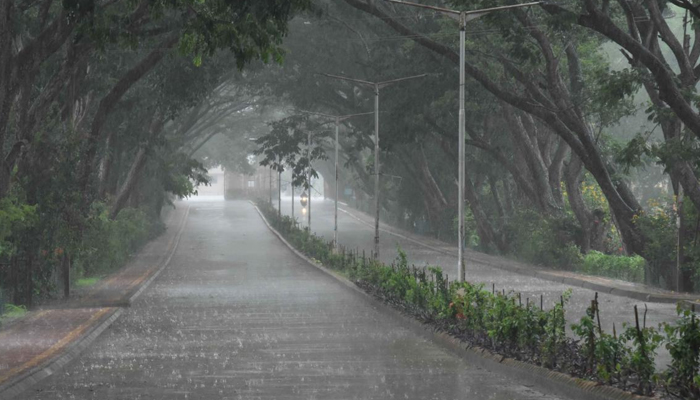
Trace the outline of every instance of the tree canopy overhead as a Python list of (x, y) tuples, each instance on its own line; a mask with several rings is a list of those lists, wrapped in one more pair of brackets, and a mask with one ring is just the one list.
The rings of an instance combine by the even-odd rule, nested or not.
[[(55, 244), (63, 228), (70, 226), (72, 253), (81, 253), (81, 238), (99, 214), (116, 221), (124, 209), (160, 210), (170, 194), (185, 196), (207, 181), (205, 167), (221, 165), (230, 171), (252, 172), (251, 157), (278, 170), (291, 170), (294, 183), (305, 186), (308, 169), (331, 178), (333, 162), (327, 120), (294, 112), (301, 109), (339, 116), (373, 111), (374, 91), (366, 86), (327, 79), (324, 73), (374, 81), (424, 74), (428, 77), (382, 89), (380, 108), (382, 217), (407, 228), (454, 241), (457, 193), (458, 25), (440, 14), (377, 0), (234, 1), (230, 0), (12, 0), (0, 5), (0, 198), (13, 215), (48, 215), (34, 224), (18, 223), (3, 243), (0, 257), (31, 255)], [(697, 271), (697, 217), (700, 213), (698, 85), (700, 50), (695, 3), (572, 0), (488, 14), (468, 23), (466, 75), (467, 186), (469, 246), (549, 265), (577, 265), (592, 250), (615, 255), (638, 254), (647, 259), (647, 282), (672, 287), (677, 283), (675, 237), (680, 235), (684, 281), (692, 282)], [(373, 195), (373, 119), (359, 117), (341, 122), (340, 184), (352, 189), (354, 205), (369, 211)], [(512, 4), (501, 0), (425, 0), (426, 4), (469, 10)], [(312, 132), (312, 150), (307, 154), (308, 131)], [(33, 242), (20, 240), (28, 236), (43, 238)]]
[[(646, 257), (650, 266), (649, 281), (670, 285), (675, 281), (672, 225), (661, 234), (649, 226), (673, 219), (675, 205), (666, 188), (687, 198), (683, 232), (687, 239), (697, 235), (690, 220), (700, 205), (692, 118), (698, 117), (694, 97), (697, 81), (694, 77), (700, 47), (692, 4), (607, 2), (587, 1), (563, 2), (493, 13), (467, 23), (467, 119), (468, 173), (467, 196), (475, 237), (472, 243), (503, 253), (519, 253), (521, 248), (542, 245), (521, 243), (520, 235), (533, 227), (523, 208), (552, 220), (548, 228), (541, 227), (552, 243), (570, 243), (574, 249), (552, 249), (540, 257), (550, 264), (575, 263), (578, 251), (598, 250), (610, 253), (636, 253)], [(316, 1), (318, 13), (293, 20), (290, 37), (284, 44), (291, 52), (284, 66), (264, 79), (296, 108), (338, 114), (370, 111), (374, 94), (361, 85), (325, 81), (319, 72), (372, 80), (430, 72), (431, 80), (388, 90), (381, 103), (382, 174), (402, 177), (401, 183), (388, 179), (383, 180), (384, 208), (397, 222), (425, 226), (437, 236), (452, 237), (454, 232), (458, 54), (458, 24), (440, 14), (381, 1), (346, 0), (342, 2)], [(373, 196), (368, 172), (371, 168), (372, 124), (353, 120), (342, 139), (345, 181), (360, 189), (358, 196)], [(498, 1), (454, 1), (423, 1), (447, 8), (471, 10), (511, 4)], [(663, 211), (648, 206), (649, 196), (665, 196)], [(686, 252), (687, 273), (694, 274), (690, 247)], [(317, 169), (330, 171), (322, 162)]]
[[(243, 68), (253, 62), (282, 62), (282, 42), (290, 19), (309, 5), (307, 0), (279, 1), (177, 0), (7, 0), (0, 5), (0, 197), (4, 208), (41, 214), (42, 218), (32, 224), (21, 223), (22, 218), (13, 219), (17, 229), (10, 228), (9, 244), (1, 248), (0, 259), (21, 257), (33, 264), (14, 274), (26, 273), (30, 282), (39, 283), (42, 272), (51, 268), (51, 260), (39, 260), (34, 256), (47, 247), (62, 246), (80, 264), (88, 245), (85, 238), (103, 216), (116, 221), (124, 208), (141, 209), (157, 215), (170, 194), (184, 197), (196, 192), (196, 184), (207, 183), (206, 170), (193, 154), (210, 139), (204, 125), (217, 123), (208, 113), (231, 114), (256, 105), (256, 94), (235, 81), (243, 76)], [(32, 287), (14, 287), (17, 302), (31, 303)]]

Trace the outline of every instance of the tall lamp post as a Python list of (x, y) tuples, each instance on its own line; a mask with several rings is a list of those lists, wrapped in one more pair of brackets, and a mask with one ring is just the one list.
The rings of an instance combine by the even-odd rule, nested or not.
[(458, 150), (459, 154), (458, 169), (459, 184), (458, 205), (458, 281), (465, 281), (464, 249), (465, 245), (464, 224), (465, 185), (466, 181), (465, 172), (465, 59), (465, 38), (466, 23), (470, 21), (492, 12), (536, 5), (542, 2), (535, 2), (490, 8), (470, 11), (462, 11), (409, 2), (398, 0), (384, 0), (388, 2), (437, 11), (442, 14), (458, 21), (460, 26), (460, 63), (459, 98), (459, 139)]
[(374, 156), (375, 188), (375, 226), (374, 249), (374, 258), (379, 259), (379, 214), (380, 210), (379, 185), (379, 175), (380, 171), (379, 154), (379, 97), (380, 89), (399, 82), (425, 77), (427, 74), (406, 77), (380, 82), (373, 82), (329, 74), (321, 74), (334, 79), (347, 81), (373, 87), (375, 95), (375, 131)]
[(334, 229), (333, 248), (337, 253), (338, 247), (338, 194), (339, 196), (338, 187), (339, 165), (339, 126), (341, 121), (354, 117), (375, 114), (372, 112), (343, 115), (331, 115), (322, 113), (306, 111), (300, 111), (305, 113), (333, 119), (335, 122), (335, 193)]
[(307, 171), (307, 185), (308, 197), (307, 218), (308, 216), (307, 224), (310, 234), (311, 232), (311, 199), (312, 195), (311, 188), (311, 130), (309, 130), (307, 134), (307, 158), (308, 162)]

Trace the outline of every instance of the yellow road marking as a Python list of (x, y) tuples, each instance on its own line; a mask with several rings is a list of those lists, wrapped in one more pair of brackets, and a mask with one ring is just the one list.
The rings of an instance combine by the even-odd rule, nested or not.
[(48, 349), (20, 366), (11, 369), (0, 375), (0, 384), (12, 377), (28, 369), (36, 366), (40, 364), (46, 359), (51, 357), (61, 350), (67, 345), (77, 338), (86, 330), (91, 326), (93, 322), (99, 319), (114, 308), (102, 308), (91, 316), (87, 321), (77, 327)]
[[(108, 312), (115, 309), (112, 307), (101, 309), (95, 313), (85, 322), (77, 327), (55, 344), (45, 351), (18, 367), (13, 368), (0, 375), (0, 384), (6, 381), (17, 374), (42, 363), (48, 358), (53, 356), (89, 328), (92, 323), (100, 318)], [(167, 255), (176, 250), (178, 233), (168, 240), (166, 247), (166, 252), (158, 260), (156, 268), (149, 268), (147, 271), (131, 281), (131, 285), (127, 286), (127, 291), (150, 277), (168, 257)], [(124, 277), (117, 274), (105, 280), (99, 285), (101, 289), (107, 284)], [(44, 310), (28, 318), (28, 320), (37, 319), (54, 310)], [(3, 338), (13, 331), (18, 330), (19, 326), (16, 326), (0, 333), (0, 338)], [(189, 211), (189, 206), (180, 224), (180, 230), (184, 229)], [(85, 298), (89, 299), (95, 295), (99, 288), (94, 287)]]

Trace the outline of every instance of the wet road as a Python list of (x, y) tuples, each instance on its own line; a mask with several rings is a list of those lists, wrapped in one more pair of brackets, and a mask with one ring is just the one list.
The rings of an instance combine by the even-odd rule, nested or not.
[(300, 260), (268, 231), (249, 203), (240, 202), (193, 202), (185, 232), (177, 252), (168, 267), (124, 314), (73, 363), (24, 394), (26, 399), (169, 399), (556, 399), (528, 383), (517, 382), (506, 376), (469, 366), (461, 359), (414, 334), (372, 308), (369, 302), (331, 278)]
[[(522, 293), (523, 303), (527, 297), (539, 303), (540, 294), (544, 296), (545, 309), (560, 300), (561, 294), (568, 289), (573, 289), (572, 297), (566, 309), (567, 320), (571, 323), (576, 322), (583, 316), (595, 294), (592, 290), (568, 286), (554, 282), (506, 271), (468, 260), (466, 274), (469, 281), (483, 284), (490, 289), (494, 283), (497, 290), (516, 291)], [(380, 232), (380, 258), (388, 264), (396, 258), (398, 246), (406, 252), (409, 261), (417, 266), (434, 265), (442, 267), (451, 278), (456, 276), (457, 257), (438, 252), (385, 232)], [(599, 298), (601, 313), (601, 321), (603, 329), (612, 332), (614, 322), (619, 333), (622, 323), (634, 324), (633, 308), (635, 304), (644, 312), (644, 302), (624, 297), (601, 293)], [(338, 220), (339, 230), (339, 243), (351, 249), (365, 249), (368, 256), (374, 245), (374, 226), (362, 223), (343, 212), (339, 212)], [(334, 201), (320, 198), (312, 198), (312, 231), (330, 240), (333, 238), (334, 214)], [(647, 326), (655, 327), (661, 322), (670, 322), (676, 319), (676, 304), (648, 303)], [(665, 365), (670, 359), (665, 349), (660, 349), (657, 361), (659, 367)], [(291, 212), (291, 197), (282, 197), (282, 212), (288, 216)], [(299, 201), (295, 205), (295, 215), (302, 225), (306, 226), (306, 217), (301, 218)]]

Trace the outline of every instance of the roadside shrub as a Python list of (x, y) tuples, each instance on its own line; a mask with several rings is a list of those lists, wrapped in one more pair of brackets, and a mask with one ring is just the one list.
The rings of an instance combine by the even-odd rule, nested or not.
[(547, 266), (558, 269), (577, 270), (583, 262), (580, 250), (575, 244), (578, 228), (575, 221), (569, 215), (559, 218), (547, 218), (531, 210), (522, 210), (515, 214), (509, 224), (505, 227), (505, 231), (511, 254), (530, 263)]
[(26, 307), (21, 305), (19, 306), (10, 303), (6, 303), (2, 304), (0, 301), (0, 326), (2, 326), (3, 320), (6, 320), (20, 318), (25, 315), (27, 311)]
[(643, 283), (646, 262), (641, 256), (635, 255), (630, 257), (626, 256), (609, 255), (593, 250), (585, 255), (581, 271), (587, 274), (602, 276), (636, 282)]
[[(417, 268), (409, 264), (406, 254), (400, 249), (394, 263), (387, 265), (353, 251), (347, 252), (343, 248), (337, 253), (332, 252), (332, 244), (298, 227), (287, 216), (278, 221), (277, 211), (264, 201), (258, 206), (268, 219), (293, 246), (326, 266), (343, 272), (361, 288), (382, 300), (460, 339), (503, 355), (583, 378), (596, 381), (645, 395), (651, 395), (662, 386), (668, 394), (676, 397), (700, 399), (700, 323), (692, 312), (678, 310), (680, 319), (672, 324), (661, 324), (659, 328), (646, 327), (646, 312), (640, 318), (636, 305), (634, 309), (635, 325), (624, 324), (619, 335), (614, 324), (612, 334), (603, 331), (600, 325), (600, 313), (597, 295), (583, 317), (570, 327), (578, 340), (567, 337), (565, 311), (572, 292), (568, 289), (550, 309), (544, 309), (542, 296), (539, 304), (526, 299), (524, 303), (518, 293), (484, 289), (484, 285), (465, 282), (450, 282), (439, 267)], [(663, 343), (673, 357), (669, 370), (659, 373), (655, 369), (656, 351)]]
[(680, 318), (673, 324), (666, 324), (664, 327), (666, 335), (666, 347), (673, 358), (668, 370), (663, 375), (667, 388), (676, 388), (676, 390), (671, 389), (671, 394), (681, 398), (700, 398), (700, 323), (693, 310), (682, 310), (678, 307)]
[(35, 223), (37, 218), (36, 211), (36, 207), (24, 204), (13, 196), (9, 196), (4, 198), (0, 199), (0, 258), (4, 258), (13, 254), (15, 250), (15, 246), (12, 241), (7, 240), (11, 235), (19, 233)]
[[(635, 326), (627, 326), (622, 335), (623, 339), (631, 343), (630, 358), (629, 360), (630, 370), (636, 373), (638, 377), (637, 388), (637, 393), (644, 395), (651, 395), (653, 392), (655, 373), (655, 364), (654, 360), (657, 349), (663, 339), (661, 335), (653, 328), (647, 327), (643, 325), (640, 326), (637, 306), (634, 306), (635, 320)], [(644, 317), (644, 323), (646, 320), (646, 311)]]
[[(465, 207), (464, 212), (464, 224), (465, 246), (469, 248), (478, 249), (486, 251), (490, 249), (482, 248), (480, 238), (477, 231), (477, 224), (470, 207)], [(458, 216), (452, 216), (452, 228), (450, 231), (455, 233), (454, 235), (456, 241), (456, 234), (459, 228), (459, 220)]]
[[(82, 242), (78, 245), (73, 261), (73, 266), (76, 272), (74, 278), (104, 274), (122, 266), (128, 261), (129, 257), (150, 239), (164, 230), (162, 223), (155, 218), (148, 215), (142, 210), (130, 208), (123, 209), (115, 220), (110, 219), (106, 205), (98, 203), (93, 206), (91, 217), (87, 220)], [(55, 251), (48, 255), (55, 254)]]
[(647, 240), (642, 256), (647, 260), (648, 269), (645, 278), (648, 283), (666, 288), (670, 283), (669, 270), (675, 265), (677, 254), (677, 239), (676, 214), (672, 200), (652, 199), (648, 203), (647, 210), (641, 212), (634, 216), (633, 221), (646, 236)]

